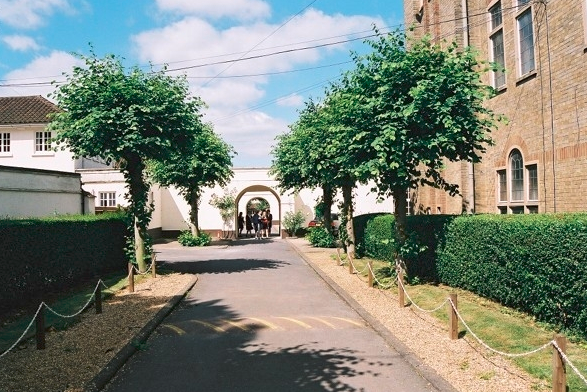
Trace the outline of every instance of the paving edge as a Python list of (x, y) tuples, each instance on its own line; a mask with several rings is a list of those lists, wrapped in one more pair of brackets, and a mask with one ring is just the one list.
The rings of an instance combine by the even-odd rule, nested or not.
[(406, 345), (397, 338), (378, 320), (374, 317), (332, 279), (328, 276), (308, 258), (298, 246), (291, 241), (287, 241), (290, 245), (315, 272), (319, 276), (346, 302), (383, 338), (385, 342), (398, 352), (398, 354), (412, 366), (420, 376), (430, 383), (433, 388), (440, 392), (458, 392), (458, 390), (442, 377), (432, 368), (425, 364)]
[(138, 350), (138, 346), (146, 341), (152, 333), (162, 322), (180, 302), (198, 281), (198, 276), (194, 275), (191, 281), (187, 283), (179, 293), (171, 298), (137, 334), (122, 348), (118, 352), (102, 369), (94, 378), (85, 385), (83, 390), (86, 392), (98, 392), (102, 390), (135, 352)]

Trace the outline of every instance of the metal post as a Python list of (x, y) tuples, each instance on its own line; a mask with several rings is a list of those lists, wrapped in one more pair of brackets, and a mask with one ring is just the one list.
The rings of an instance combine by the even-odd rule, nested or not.
[(46, 344), (45, 335), (45, 326), (44, 307), (44, 303), (39, 309), (35, 320), (36, 324), (36, 339), (37, 349), (40, 350), (45, 349), (45, 342)]

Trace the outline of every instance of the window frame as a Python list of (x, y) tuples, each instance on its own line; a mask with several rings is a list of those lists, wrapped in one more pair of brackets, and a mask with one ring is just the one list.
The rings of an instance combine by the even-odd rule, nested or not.
[(114, 191), (101, 191), (98, 193), (99, 207), (116, 207), (117, 203), (116, 202), (116, 192)]
[(51, 131), (44, 130), (42, 131), (35, 131), (34, 148), (34, 155), (52, 155), (54, 154), (53, 150), (52, 141), (53, 136)]
[[(489, 4), (487, 11), (489, 14), (488, 30), (489, 48), (490, 57), (492, 62), (500, 64), (505, 70), (506, 67), (505, 42), (502, 1), (498, 0)], [(504, 89), (507, 83), (505, 72), (499, 71), (491, 71), (491, 85), (496, 89), (500, 90)], [(496, 60), (496, 46), (495, 44), (497, 36), (501, 36), (501, 45), (502, 49), (501, 56), (501, 62)], [(498, 9), (498, 14), (493, 12)], [(504, 80), (501, 82), (501, 77)]]
[(11, 133), (9, 132), (0, 131), (0, 156), (12, 156), (11, 139)]
[[(540, 190), (539, 163), (537, 160), (526, 161), (521, 148), (514, 146), (509, 151), (505, 162), (505, 166), (495, 168), (496, 177), (495, 194), (496, 204), (496, 212), (503, 214), (513, 214), (523, 212), (524, 214), (539, 213), (540, 195), (539, 188)], [(515, 169), (520, 171), (522, 177), (517, 180), (522, 182), (515, 185), (514, 168), (512, 164), (512, 159), (519, 153), (519, 165)], [(535, 198), (530, 194), (534, 192)], [(504, 193), (506, 196), (505, 200), (503, 197)], [(517, 196), (514, 192), (518, 192)]]
[[(518, 79), (523, 79), (536, 73), (536, 36), (532, 2), (530, 1), (523, 3), (519, 0), (517, 0), (517, 5), (518, 9), (515, 16), (515, 39), (517, 63), (517, 67)], [(527, 14), (530, 16), (530, 20), (532, 37), (532, 68), (527, 70), (524, 72), (522, 60), (522, 38), (520, 35), (520, 19)]]

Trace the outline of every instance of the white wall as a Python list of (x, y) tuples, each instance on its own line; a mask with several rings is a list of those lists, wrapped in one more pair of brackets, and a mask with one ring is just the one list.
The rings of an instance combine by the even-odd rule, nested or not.
[(9, 153), (0, 152), (0, 165), (19, 167), (32, 168), (70, 172), (74, 172), (75, 163), (73, 159), (73, 154), (68, 151), (51, 151), (35, 152), (35, 132), (41, 131), (45, 131), (45, 124), (37, 125), (20, 125), (0, 126), (0, 132), (9, 132), (11, 149)]
[(86, 211), (87, 199), (82, 195), (80, 174), (43, 170), (0, 166), (0, 213), (0, 217), (39, 217), (60, 214), (79, 214)]

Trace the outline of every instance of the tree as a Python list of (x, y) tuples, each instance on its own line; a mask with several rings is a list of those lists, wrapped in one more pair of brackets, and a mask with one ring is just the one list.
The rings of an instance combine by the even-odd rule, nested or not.
[(56, 131), (56, 142), (63, 148), (68, 147), (76, 157), (99, 157), (109, 162), (116, 162), (124, 175), (128, 192), (130, 215), (133, 221), (134, 241), (130, 239), (132, 253), (140, 271), (146, 270), (146, 259), (150, 259), (150, 249), (147, 229), (153, 207), (148, 202), (149, 182), (143, 172), (148, 159), (164, 160), (172, 151), (187, 145), (197, 131), (194, 127), (198, 113), (203, 104), (200, 99), (190, 97), (186, 77), (171, 77), (165, 74), (165, 69), (146, 73), (136, 66), (126, 72), (119, 58), (109, 55), (101, 59), (93, 53), (89, 56), (78, 55), (85, 63), (85, 67), (74, 67), (72, 75), (66, 75), (67, 82), (59, 87), (52, 95), (62, 111), (53, 116), (49, 129)]
[(233, 226), (234, 221), (234, 217), (236, 210), (236, 202), (235, 198), (237, 193), (236, 189), (230, 190), (224, 187), (223, 192), (224, 194), (221, 196), (216, 195), (215, 193), (211, 195), (211, 199), (208, 203), (213, 206), (219, 210), (221, 217), (223, 221), (224, 229), (228, 228), (228, 230), (223, 230), (223, 237), (227, 239), (230, 234), (230, 230)]
[(379, 34), (373, 41), (368, 41), (373, 51), (364, 57), (354, 56), (356, 68), (348, 75), (355, 96), (353, 108), (358, 131), (353, 141), (363, 147), (363, 158), (357, 164), (360, 177), (373, 179), (379, 194), (393, 197), (394, 205), (397, 267), (405, 268), (401, 254), (406, 239), (405, 226), (408, 191), (420, 185), (427, 185), (443, 189), (453, 196), (458, 194), (458, 185), (449, 183), (443, 178), (442, 171), (446, 161), (460, 161), (479, 162), (491, 140), (489, 134), (496, 125), (499, 118), (484, 106), (484, 100), (491, 96), (492, 89), (481, 82), (480, 72), (488, 68), (477, 60), (474, 51), (468, 47), (459, 51), (455, 43), (444, 49), (427, 38), (407, 44), (404, 34), (392, 33), (387, 35)]
[(194, 237), (200, 237), (198, 214), (200, 199), (204, 187), (213, 187), (217, 185), (225, 187), (233, 176), (232, 167), (233, 148), (221, 139), (214, 131), (211, 125), (198, 123), (194, 125), (195, 130), (200, 128), (200, 132), (194, 134), (191, 144), (185, 148), (176, 150), (162, 161), (152, 161), (149, 167), (154, 180), (164, 186), (176, 186), (190, 207), (189, 222), (191, 232)]

